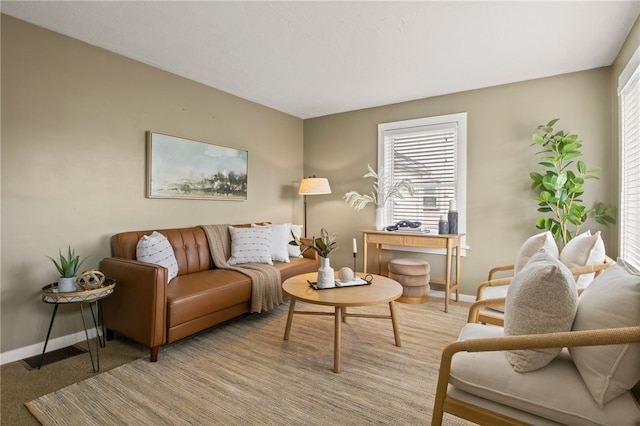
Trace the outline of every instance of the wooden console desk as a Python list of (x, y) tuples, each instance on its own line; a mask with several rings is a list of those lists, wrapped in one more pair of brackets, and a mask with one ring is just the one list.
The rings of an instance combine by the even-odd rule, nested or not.
[[(382, 245), (388, 245), (429, 248), (442, 248), (446, 250), (446, 268), (445, 279), (440, 279), (430, 278), (430, 282), (437, 284), (441, 284), (445, 286), (445, 304), (444, 311), (448, 313), (449, 300), (451, 292), (455, 290), (456, 298), (456, 303), (459, 299), (460, 265), (460, 255), (461, 237), (465, 234), (427, 234), (407, 233), (383, 231), (363, 230), (364, 244), (364, 272), (367, 273), (367, 249), (369, 244), (375, 244), (377, 251), (378, 274), (381, 275), (381, 259)], [(455, 265), (455, 281), (451, 277), (452, 255), (454, 247), (456, 260)]]

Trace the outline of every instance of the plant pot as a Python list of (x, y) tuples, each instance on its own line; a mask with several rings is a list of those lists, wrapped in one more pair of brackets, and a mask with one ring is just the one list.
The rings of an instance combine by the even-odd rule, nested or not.
[(330, 288), (335, 287), (335, 282), (334, 269), (330, 265), (330, 259), (328, 258), (320, 257), (321, 265), (318, 270), (317, 283), (318, 288)]
[(58, 292), (74, 292), (78, 290), (78, 288), (76, 282), (77, 277), (75, 276), (73, 277), (60, 277), (58, 280)]

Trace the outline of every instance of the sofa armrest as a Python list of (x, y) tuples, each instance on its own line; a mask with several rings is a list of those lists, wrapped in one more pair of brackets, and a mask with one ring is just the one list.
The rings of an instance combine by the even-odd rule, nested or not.
[(160, 346), (166, 342), (166, 317), (168, 272), (166, 268), (152, 264), (124, 258), (112, 257), (103, 259), (101, 263), (101, 270), (107, 277), (115, 280), (116, 284), (113, 294), (102, 301), (103, 319), (106, 328), (124, 335), (151, 348)]

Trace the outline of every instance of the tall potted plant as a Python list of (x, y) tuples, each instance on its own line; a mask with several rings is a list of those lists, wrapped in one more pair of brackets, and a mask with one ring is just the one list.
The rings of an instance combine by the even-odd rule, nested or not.
[(384, 230), (386, 223), (384, 216), (384, 209), (387, 202), (395, 198), (403, 198), (403, 191), (407, 191), (409, 194), (414, 195), (414, 189), (409, 180), (403, 179), (391, 184), (386, 183), (384, 187), (380, 186), (378, 173), (368, 164), (368, 172), (362, 177), (374, 179), (372, 195), (366, 194), (361, 194), (355, 191), (349, 191), (344, 196), (345, 202), (357, 211), (361, 210), (371, 202), (376, 206), (376, 230)]
[(58, 292), (72, 292), (77, 290), (76, 280), (77, 278), (76, 274), (80, 266), (86, 259), (80, 260), (80, 256), (76, 255), (74, 250), (69, 246), (67, 255), (65, 257), (59, 249), (59, 256), (60, 264), (52, 257), (48, 256), (53, 263), (60, 274), (58, 281)]
[(596, 167), (587, 167), (585, 163), (578, 159), (581, 155), (582, 142), (577, 135), (561, 130), (555, 131), (553, 127), (559, 119), (553, 119), (545, 125), (537, 126), (532, 138), (532, 144), (542, 149), (537, 154), (541, 160), (538, 164), (546, 170), (542, 172), (530, 172), (531, 188), (535, 194), (534, 198), (538, 203), (538, 211), (544, 215), (536, 219), (536, 228), (551, 231), (556, 241), (563, 246), (580, 232), (582, 226), (591, 220), (606, 226), (616, 222), (617, 208), (605, 206), (601, 201), (597, 203), (592, 207), (586, 207), (581, 198), (584, 192), (584, 184), (586, 179), (599, 179), (593, 174), (600, 170)]

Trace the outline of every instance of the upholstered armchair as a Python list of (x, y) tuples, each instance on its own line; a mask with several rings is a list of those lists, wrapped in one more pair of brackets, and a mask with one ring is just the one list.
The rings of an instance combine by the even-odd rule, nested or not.
[[(461, 330), (458, 340), (443, 349), (433, 412), (432, 425), (440, 425), (446, 413), (483, 425), (554, 425), (558, 424), (636, 426), (640, 423), (640, 273), (620, 259), (595, 278), (579, 298), (575, 289), (574, 279), (568, 269), (553, 257), (541, 252), (512, 280), (509, 295), (506, 299), (496, 299), (472, 306), (469, 313), (469, 321)], [(505, 327), (477, 323), (480, 309), (494, 304), (505, 305)]]

